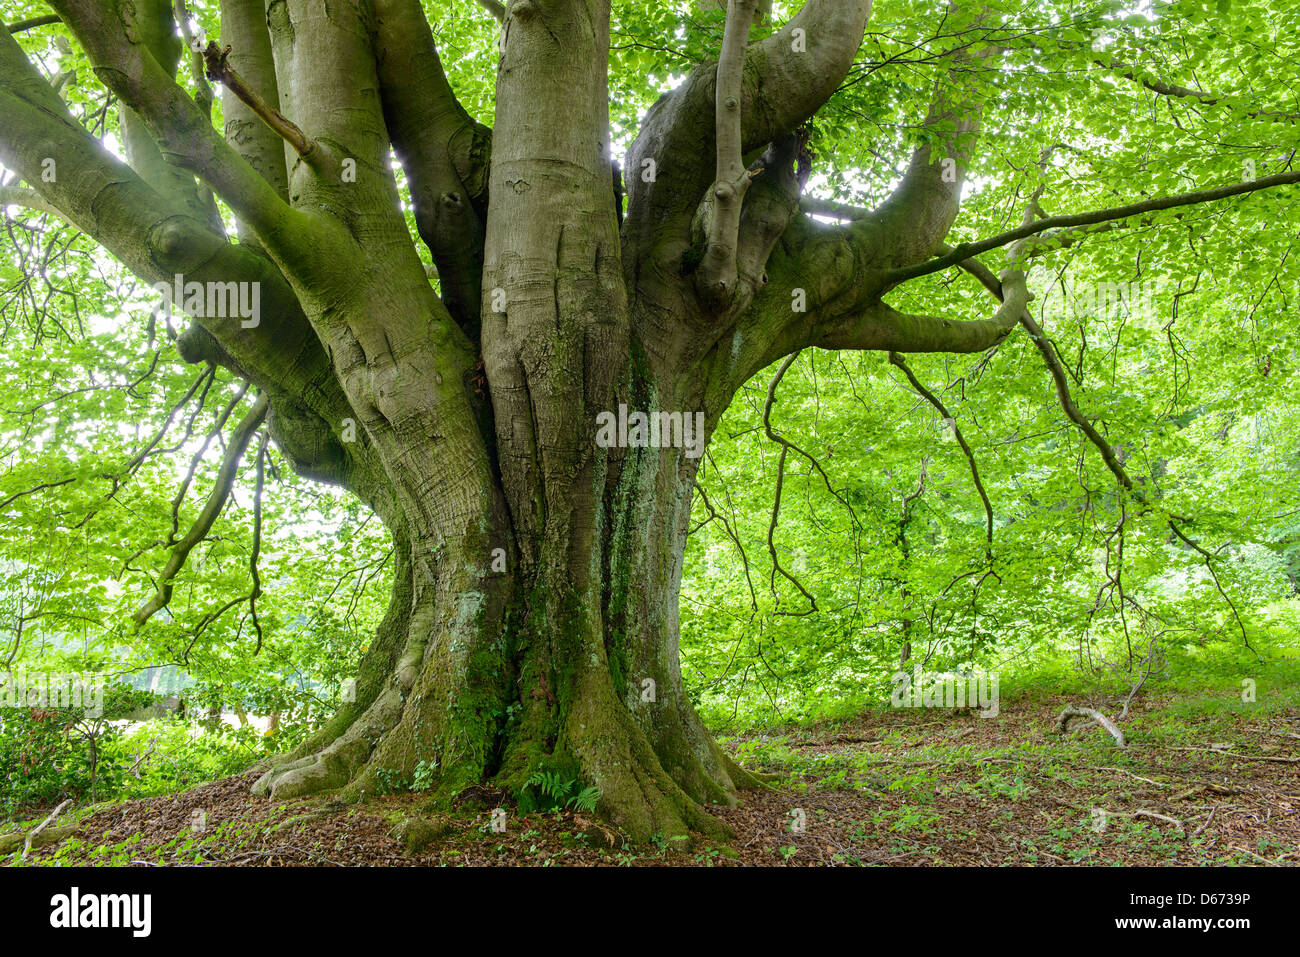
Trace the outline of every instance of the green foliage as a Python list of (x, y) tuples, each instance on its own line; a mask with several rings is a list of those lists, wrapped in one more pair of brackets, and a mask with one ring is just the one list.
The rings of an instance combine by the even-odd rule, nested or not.
[(148, 703), (152, 696), (119, 684), (104, 688), (99, 707), (23, 706), (0, 708), (0, 818), (8, 818), (23, 808), (54, 804), (70, 798), (75, 800), (107, 798), (121, 790), (130, 766), (118, 745), (122, 732), (113, 723)]
[(567, 779), (558, 771), (540, 770), (525, 780), (523, 787), (532, 797), (531, 806), (542, 811), (572, 810), (586, 812), (594, 811), (601, 797), (600, 789), (593, 786), (583, 787), (580, 779)]

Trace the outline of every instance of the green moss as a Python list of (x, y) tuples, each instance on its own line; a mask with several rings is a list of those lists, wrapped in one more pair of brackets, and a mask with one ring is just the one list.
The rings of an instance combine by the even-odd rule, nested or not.
[(403, 819), (390, 831), (390, 836), (402, 843), (404, 851), (409, 855), (418, 854), (431, 844), (447, 835), (451, 830), (450, 820), (443, 816), (431, 817), (412, 817)]

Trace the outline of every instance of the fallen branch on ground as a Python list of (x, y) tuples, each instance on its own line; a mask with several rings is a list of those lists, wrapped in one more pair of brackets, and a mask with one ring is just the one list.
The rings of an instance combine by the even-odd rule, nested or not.
[(24, 844), (21, 859), (26, 860), (36, 838), (65, 810), (73, 803), (70, 799), (64, 801), (55, 808), (47, 818), (27, 835)]
[(1167, 746), (1173, 750), (1196, 751), (1216, 754), (1239, 759), (1291, 764), (1300, 763), (1300, 757), (1292, 758), (1242, 754), (1222, 749), (1187, 746)]
[(1063, 735), (1067, 733), (1070, 720), (1077, 717), (1090, 718), (1108, 731), (1115, 739), (1120, 748), (1128, 747), (1125, 735), (1112, 721), (1096, 710), (1072, 705), (1068, 705), (1063, 710), (1058, 718), (1057, 727), (1057, 733)]
[(1111, 811), (1100, 808), (1093, 808), (1092, 812), (1095, 817), (1100, 817), (1104, 825), (1109, 818), (1150, 818), (1175, 825), (1180, 833), (1186, 835), (1186, 830), (1182, 821), (1150, 810), (1142, 809), (1130, 812)]

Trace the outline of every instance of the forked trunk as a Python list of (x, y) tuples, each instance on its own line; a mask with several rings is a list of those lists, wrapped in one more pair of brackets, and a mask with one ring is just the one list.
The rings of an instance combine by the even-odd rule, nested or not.
[[(608, 10), (600, 4), (549, 4), (545, 16), (517, 2), (507, 22), (499, 78), (482, 293), (482, 357), (494, 422), (486, 437), (495, 457), (491, 470), (463, 467), (463, 475), (483, 475), (481, 489), (461, 487), (456, 504), (481, 503), (456, 524), (462, 534), (442, 535), (445, 488), (410, 470), (429, 455), (423, 435), (397, 431), (377, 445), (398, 494), (392, 525), (399, 555), (391, 607), (361, 668), (355, 701), (300, 751), (300, 759), (267, 772), (257, 787), (279, 798), (345, 784), (353, 797), (408, 785), (418, 769), (434, 769), (445, 797), (478, 783), (502, 786), (527, 801), (526, 781), (541, 769), (600, 791), (599, 810), (634, 839), (722, 830), (700, 805), (735, 801), (737, 788), (756, 782), (725, 755), (703, 727), (683, 689), (679, 660), (677, 603), (693, 484), (707, 425), (696, 427), (704, 396), (682, 391), (633, 341), (609, 159), (607, 82)], [(642, 412), (674, 410), (676, 431), (655, 449), (597, 440), (602, 413), (617, 415), (620, 405)]]

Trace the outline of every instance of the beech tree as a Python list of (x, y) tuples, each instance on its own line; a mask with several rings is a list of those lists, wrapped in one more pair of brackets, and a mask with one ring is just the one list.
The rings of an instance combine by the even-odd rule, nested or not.
[[(1179, 24), (1111, 2), (1079, 17), (1048, 9), (1028, 28), (1010, 4), (933, 5), (869, 34), (872, 0), (652, 4), (598, 0), (516, 0), (453, 5), (404, 0), (220, 0), (197, 15), (180, 0), (57, 0), (0, 34), (0, 161), (27, 185), (5, 182), (0, 200), (65, 218), (189, 318), (176, 346), (182, 361), (228, 369), (257, 395), (229, 438), (220, 481), (227, 491), (242, 455), (264, 433), (301, 475), (347, 489), (382, 518), (394, 542), (395, 574), (389, 608), (360, 666), (353, 699), (311, 740), (265, 772), (255, 789), (280, 800), (335, 787), (356, 798), (430, 767), (445, 798), (478, 784), (518, 791), (539, 768), (557, 768), (599, 790), (599, 811), (635, 839), (723, 831), (706, 809), (760, 783), (713, 741), (682, 689), (677, 598), (702, 449), (737, 392), (760, 371), (788, 363), (804, 349), (880, 351), (949, 418), (907, 365), (908, 353), (982, 354), (1020, 329), (1042, 352), (1042, 375), (1123, 490), (1141, 497), (1117, 450), (1071, 398), (1069, 373), (1031, 312), (1030, 263), (1123, 229), (1204, 230), (1182, 219), (1189, 208), (1226, 206), (1300, 181), (1286, 154), (1297, 114), (1248, 97), (1252, 64), (1224, 91), (1159, 76), (1162, 66), (1190, 76), (1203, 49), (1172, 57)], [(1118, 200), (1049, 216), (1060, 155), (1094, 150), (1112, 131), (1084, 130), (1069, 144), (1024, 134), (1036, 119), (1056, 136), (1057, 66), (1166, 105), (1268, 131), (1247, 147), (1260, 166), (1241, 176), (1207, 163), (1206, 175), (1093, 182)], [(460, 101), (440, 58), (433, 29), (450, 7), (496, 44), (490, 128)], [(118, 156), (89, 116), (68, 110), (64, 75), (48, 76), (24, 46), (45, 29), (69, 35), (118, 106)], [(1014, 139), (1021, 177), (1001, 208), (962, 222), (963, 203), (982, 188), (971, 164), (997, 150), (998, 137)], [(900, 105), (922, 107), (888, 137), (889, 155), (860, 153), (853, 168), (835, 168), (819, 151), (820, 117), (834, 118), (833, 141), (859, 136)], [(216, 493), (192, 534), (178, 541), (135, 617), (142, 627), (169, 602), (173, 579), (225, 500)], [(932, 277), (968, 275), (988, 292), (986, 313), (948, 312)], [(615, 137), (610, 108), (633, 86), (643, 98), (667, 90)], [(877, 164), (867, 205), (842, 202), (868, 162)], [(917, 70), (909, 85), (880, 80), (895, 59)], [(705, 51), (662, 57), (645, 35)], [(1184, 515), (1169, 517), (1170, 533), (1198, 549)], [(898, 306), (919, 288), (930, 302), (917, 312)], [(633, 40), (610, 57), (619, 24)], [(783, 439), (782, 459), (807, 453)]]

